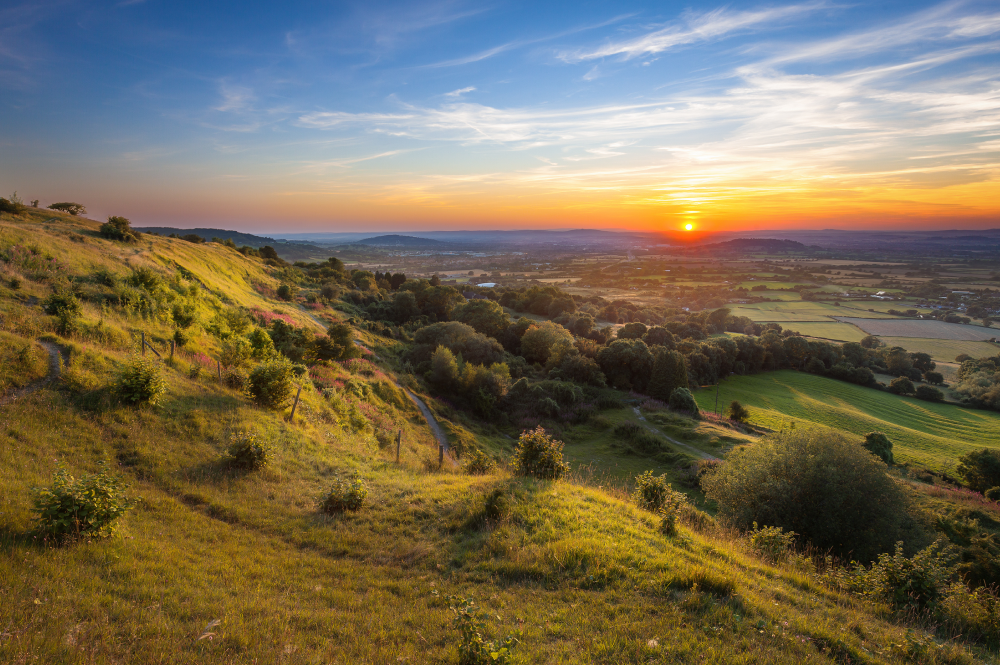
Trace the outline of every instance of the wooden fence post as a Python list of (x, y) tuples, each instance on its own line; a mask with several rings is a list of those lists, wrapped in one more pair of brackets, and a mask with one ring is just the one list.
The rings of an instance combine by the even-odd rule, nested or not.
[(398, 464), (400, 460), (400, 450), (402, 434), (402, 429), (400, 429), (397, 434), (396, 449), (396, 463)]
[(141, 352), (142, 356), (145, 356), (146, 346), (145, 338), (145, 334), (143, 331), (141, 334)]
[(221, 364), (219, 360), (217, 360), (217, 372), (218, 378), (221, 382)]
[(443, 467), (444, 450), (444, 446), (443, 445), (439, 445), (439, 468)]
[(293, 420), (301, 392), (302, 388), (302, 384), (300, 384), (297, 391), (289, 419), (289, 423)]
[(175, 346), (175, 340), (172, 339), (170, 343), (170, 360), (172, 361), (174, 356)]

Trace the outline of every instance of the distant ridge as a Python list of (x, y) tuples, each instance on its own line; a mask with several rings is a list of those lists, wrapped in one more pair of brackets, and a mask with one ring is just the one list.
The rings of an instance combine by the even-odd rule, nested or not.
[(368, 238), (357, 241), (352, 244), (357, 244), (386, 247), (394, 246), (399, 247), (440, 247), (450, 245), (448, 242), (419, 237), (393, 234), (394, 235), (385, 235)]
[(188, 229), (171, 227), (135, 227), (139, 231), (147, 233), (154, 233), (165, 236), (172, 234), (182, 236), (191, 234), (201, 236), (204, 240), (209, 241), (213, 238), (218, 238), (222, 240), (232, 240), (235, 244), (257, 247), (268, 245), (274, 245), (278, 242), (273, 238), (260, 236), (236, 231), (211, 228), (192, 228)]

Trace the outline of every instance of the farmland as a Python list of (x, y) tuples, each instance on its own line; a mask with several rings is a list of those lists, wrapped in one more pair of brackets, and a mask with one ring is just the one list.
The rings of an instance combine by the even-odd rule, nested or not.
[[(720, 405), (736, 399), (751, 410), (751, 423), (775, 430), (793, 426), (818, 426), (847, 431), (859, 435), (872, 431), (883, 431), (895, 445), (894, 452), (897, 459), (940, 471), (952, 470), (959, 456), (984, 446), (1000, 448), (1000, 413), (965, 409), (949, 404), (935, 404), (798, 372), (786, 370), (754, 376), (735, 376), (720, 385)], [(715, 403), (715, 390), (702, 390), (695, 394), (701, 409), (712, 410)]]
[(908, 337), (951, 340), (974, 341), (983, 341), (994, 338), (998, 335), (997, 331), (988, 328), (950, 323), (930, 320), (892, 319), (877, 319), (853, 317), (836, 317), (840, 321), (856, 325), (867, 333), (878, 336)]
[(783, 327), (809, 337), (838, 341), (857, 342), (865, 337), (866, 333), (855, 326), (846, 323), (817, 321), (808, 321), (806, 322), (783, 322)]
[(905, 337), (881, 337), (880, 340), (885, 344), (891, 346), (899, 346), (911, 353), (923, 352), (930, 355), (939, 362), (953, 361), (958, 355), (965, 354), (974, 358), (978, 358), (995, 355), (1000, 352), (1000, 346), (986, 342)]

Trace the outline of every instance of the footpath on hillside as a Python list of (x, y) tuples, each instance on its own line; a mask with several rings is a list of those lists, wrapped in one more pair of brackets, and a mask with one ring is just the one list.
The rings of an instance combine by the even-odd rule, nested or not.
[(44, 341), (37, 342), (46, 350), (49, 356), (48, 360), (49, 370), (46, 377), (27, 385), (12, 391), (7, 395), (0, 397), (0, 405), (7, 404), (35, 392), (44, 386), (58, 378), (61, 373), (60, 361), (61, 353), (59, 347), (53, 343)]
[(641, 413), (640, 407), (632, 407), (639, 420), (643, 422), (648, 430), (665, 438), (670, 442), (684, 450), (696, 455), (698, 458), (708, 460), (719, 460), (719, 458), (713, 456), (685, 443), (679, 441), (671, 437), (649, 424)]

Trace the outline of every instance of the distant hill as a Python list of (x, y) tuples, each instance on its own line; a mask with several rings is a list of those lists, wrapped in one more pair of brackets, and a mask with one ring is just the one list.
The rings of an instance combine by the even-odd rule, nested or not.
[(275, 245), (277, 241), (273, 238), (253, 235), (236, 231), (211, 228), (192, 228), (188, 229), (169, 227), (136, 227), (139, 231), (147, 233), (154, 233), (165, 236), (172, 234), (179, 236), (191, 234), (197, 235), (208, 241), (215, 237), (224, 240), (230, 239), (238, 245), (245, 245), (253, 247), (261, 247), (267, 245)]
[(409, 247), (414, 248), (435, 247), (440, 248), (451, 244), (446, 242), (437, 240), (412, 236), (398, 235), (382, 235), (357, 241), (353, 244), (387, 247), (393, 246), (398, 247)]

